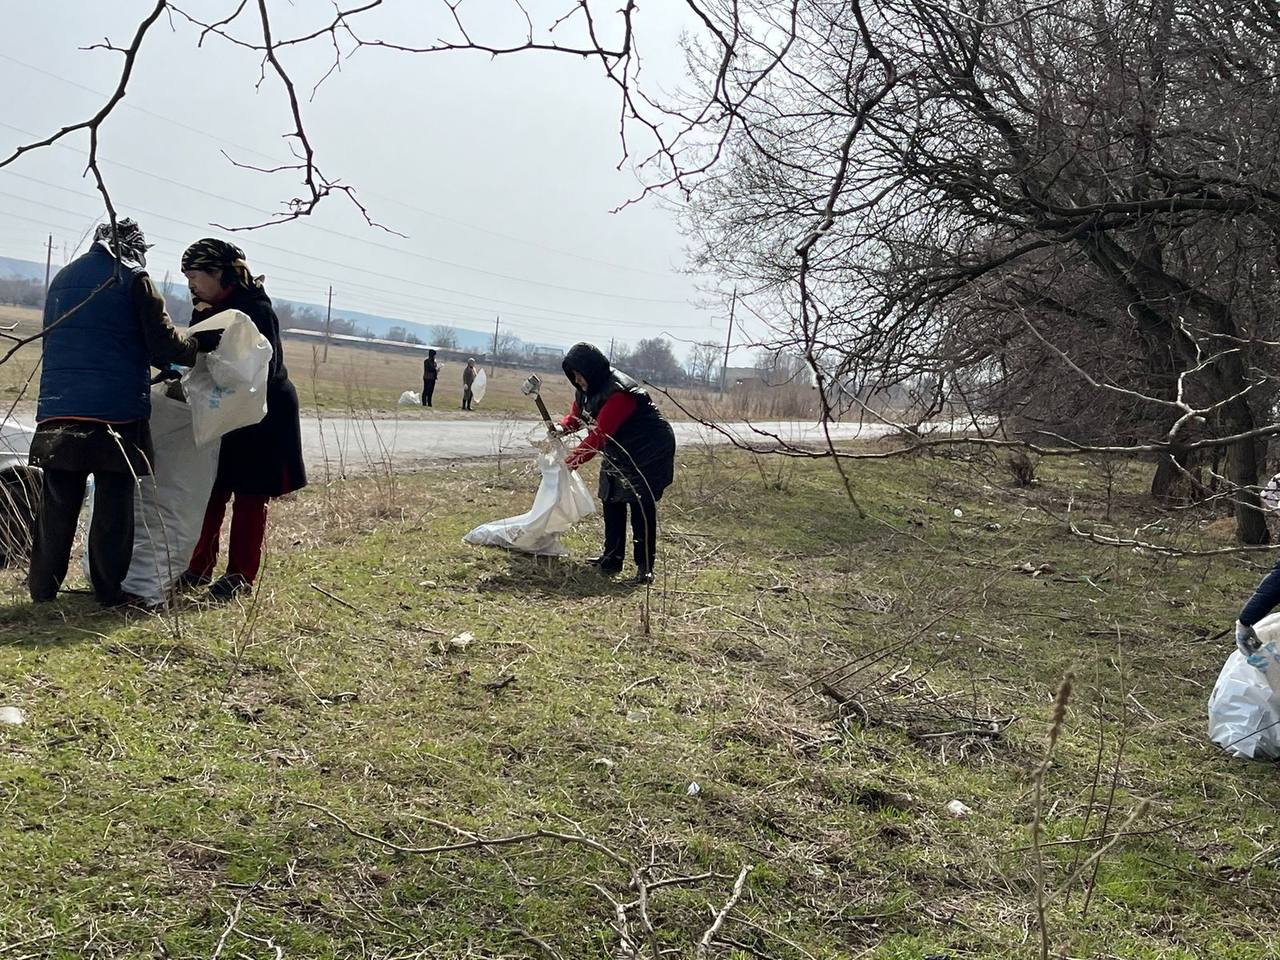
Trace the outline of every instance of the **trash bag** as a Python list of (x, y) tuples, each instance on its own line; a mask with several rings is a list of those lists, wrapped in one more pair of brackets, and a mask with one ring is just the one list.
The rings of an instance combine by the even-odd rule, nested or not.
[(472, 402), (477, 403), (481, 402), (485, 395), (487, 388), (487, 376), (484, 370), (480, 369), (477, 373), (476, 377), (471, 386), (472, 396)]
[(1233, 650), (1222, 669), (1208, 702), (1209, 738), (1232, 756), (1263, 760), (1280, 758), (1280, 614), (1272, 614), (1254, 626), (1263, 645), (1258, 654), (1266, 666), (1261, 670), (1250, 664), (1238, 650)]
[(246, 314), (236, 310), (230, 310), (189, 327), (191, 332), (218, 329), (224, 330), (222, 339), (215, 351), (199, 354), (195, 365), (181, 379), (183, 390), (191, 409), (193, 433), (197, 446), (203, 446), (231, 431), (260, 422), (267, 415), (266, 381), (273, 348)]
[(421, 405), (421, 400), (420, 396), (417, 392), (406, 390), (400, 396), (398, 402), (401, 405)]
[[(132, 561), (121, 588), (155, 605), (161, 604), (188, 564), (199, 537), (216, 474), (220, 443), (217, 439), (202, 446), (195, 441), (193, 407), (167, 396), (161, 387), (152, 392), (150, 426), (155, 455), (152, 476), (140, 478), (134, 501), (135, 527)], [(88, 577), (88, 538), (82, 560)], [(92, 516), (92, 490), (89, 495), (89, 511)]]
[(537, 459), (541, 482), (531, 508), (526, 514), (481, 525), (463, 536), (464, 542), (472, 545), (493, 546), (524, 553), (545, 556), (564, 556), (569, 553), (559, 542), (559, 535), (580, 520), (595, 512), (595, 500), (579, 475), (565, 466), (565, 450), (563, 444), (556, 440), (546, 443)]

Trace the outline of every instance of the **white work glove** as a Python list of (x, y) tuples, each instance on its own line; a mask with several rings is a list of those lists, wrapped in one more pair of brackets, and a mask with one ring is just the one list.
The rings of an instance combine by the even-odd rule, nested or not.
[(1253, 627), (1237, 621), (1235, 632), (1235, 639), (1238, 648), (1249, 664), (1257, 669), (1261, 670), (1265, 668), (1265, 661), (1260, 653), (1262, 643)]

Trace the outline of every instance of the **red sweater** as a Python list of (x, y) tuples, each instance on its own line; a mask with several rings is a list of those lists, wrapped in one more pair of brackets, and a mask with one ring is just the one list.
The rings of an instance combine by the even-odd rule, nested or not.
[[(571, 469), (576, 469), (593, 458), (628, 417), (635, 412), (637, 401), (630, 393), (619, 390), (607, 399), (601, 409), (595, 426), (581, 443), (576, 446), (566, 459), (566, 465)], [(560, 423), (566, 430), (573, 431), (582, 427), (581, 413), (575, 400), (570, 412)]]

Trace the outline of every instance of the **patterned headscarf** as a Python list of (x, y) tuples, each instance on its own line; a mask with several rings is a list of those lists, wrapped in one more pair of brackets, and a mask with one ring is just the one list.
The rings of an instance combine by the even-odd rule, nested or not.
[(111, 222), (100, 224), (95, 228), (94, 241), (102, 244), (119, 260), (132, 262), (141, 267), (146, 267), (146, 252), (150, 247), (137, 223), (130, 218), (116, 220), (114, 237)]
[(214, 238), (204, 238), (191, 245), (181, 257), (181, 270), (201, 270), (210, 272), (229, 271), (232, 279), (236, 284), (247, 289), (261, 287), (264, 279), (262, 276), (254, 277), (248, 268), (243, 250), (230, 242)]

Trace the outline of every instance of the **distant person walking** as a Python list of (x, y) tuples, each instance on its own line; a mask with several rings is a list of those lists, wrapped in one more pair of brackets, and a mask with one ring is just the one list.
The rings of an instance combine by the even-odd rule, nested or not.
[(44, 335), (36, 431), (30, 447), (29, 464), (42, 468), (42, 490), (27, 586), (34, 602), (53, 601), (65, 578), (88, 477), (94, 476), (94, 500), (88, 545), (89, 577), (95, 597), (103, 606), (117, 606), (136, 600), (121, 589), (131, 563), (135, 532), (134, 496), (138, 477), (151, 475), (154, 458), (150, 428), (150, 366), (193, 365), (198, 352), (214, 350), (222, 334), (213, 331), (184, 338), (172, 325), (163, 299), (145, 271), (147, 243), (138, 225), (129, 218), (98, 226), (90, 249), (58, 272), (49, 289), (43, 316)]
[[(284, 363), (277, 315), (263, 285), (263, 278), (251, 275), (242, 249), (226, 241), (206, 237), (191, 246), (183, 254), (181, 263), (194, 303), (193, 323), (229, 310), (239, 310), (248, 316), (272, 347), (266, 390), (267, 413), (263, 420), (222, 436), (216, 479), (206, 511), (200, 538), (180, 584), (187, 587), (208, 585), (212, 598), (222, 602), (251, 589), (260, 569), (269, 501), (302, 488), (307, 483), (302, 453), (299, 400)], [(229, 503), (233, 506), (226, 572), (220, 579), (212, 580), (219, 553), (221, 526)]]
[(473, 390), (473, 385), (477, 376), (476, 362), (474, 358), (469, 358), (466, 367), (463, 372), (463, 390), (462, 409), (466, 411), (472, 410)]
[(423, 407), (431, 407), (433, 395), (438, 377), (439, 370), (436, 358), (437, 350), (429, 349), (428, 355), (423, 364), (423, 389), (421, 397)]
[(569, 350), (562, 363), (563, 372), (577, 390), (570, 413), (561, 421), (562, 432), (575, 432), (585, 424), (591, 428), (586, 438), (567, 456), (566, 465), (575, 470), (602, 452), (598, 494), (601, 501), (605, 531), (603, 551), (590, 562), (606, 575), (620, 572), (624, 562), (628, 511), (633, 535), (637, 585), (651, 584), (656, 559), (657, 503), (673, 479), (676, 440), (672, 429), (647, 392), (633, 378), (612, 368), (606, 356), (592, 344), (578, 343)]

